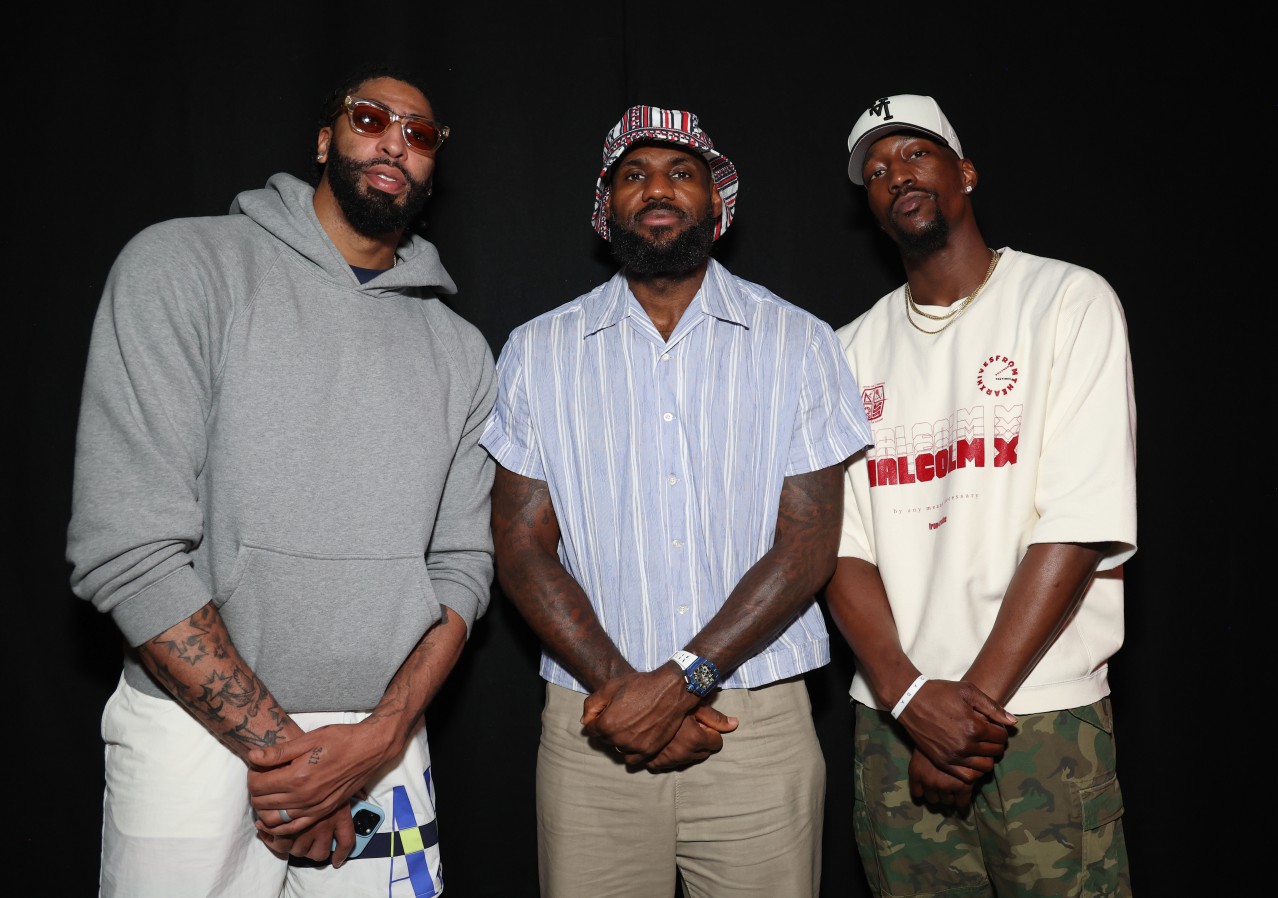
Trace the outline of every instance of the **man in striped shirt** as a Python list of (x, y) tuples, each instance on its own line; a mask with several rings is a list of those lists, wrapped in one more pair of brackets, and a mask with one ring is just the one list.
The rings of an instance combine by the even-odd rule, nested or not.
[(541, 674), (548, 683), (536, 777), (541, 894), (561, 898), (672, 895), (680, 876), (695, 894), (816, 896), (819, 889), (825, 770), (803, 674), (829, 662), (828, 634), (814, 596), (834, 570), (842, 510), (843, 462), (870, 442), (860, 391), (829, 325), (758, 285), (736, 278), (709, 256), (714, 243), (732, 221), (738, 187), (736, 170), (687, 111), (635, 105), (607, 135), (592, 225), (611, 245), (621, 269), (609, 282), (514, 329), (498, 360), (499, 396), (481, 441), (499, 463), (493, 494), (493, 523), (499, 583), (543, 643)]

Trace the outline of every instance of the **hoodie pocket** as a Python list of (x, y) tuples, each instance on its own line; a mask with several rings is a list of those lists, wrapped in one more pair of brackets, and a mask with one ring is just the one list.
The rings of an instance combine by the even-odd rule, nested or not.
[(439, 619), (440, 610), (421, 555), (389, 556), (315, 554), (245, 543), (241, 546), (228, 588), (215, 598), (236, 647), (286, 711), (369, 710), (380, 700), (389, 681), (428, 628)]

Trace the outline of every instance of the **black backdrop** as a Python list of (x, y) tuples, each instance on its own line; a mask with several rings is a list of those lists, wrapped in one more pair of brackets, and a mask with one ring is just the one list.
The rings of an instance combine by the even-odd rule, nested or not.
[[(485, 332), (496, 354), (513, 326), (590, 288), (613, 272), (606, 246), (588, 226), (603, 134), (632, 102), (692, 109), (742, 176), (737, 218), (715, 254), (737, 274), (762, 283), (839, 327), (902, 279), (894, 248), (870, 224), (862, 192), (845, 178), (846, 135), (860, 110), (880, 94), (912, 92), (937, 96), (982, 175), (975, 201), (989, 243), (1077, 261), (1107, 276), (1124, 302), (1131, 334), (1139, 408), (1140, 550), (1128, 567), (1127, 643), (1112, 665), (1128, 841), (1139, 893), (1225, 892), (1256, 857), (1242, 846), (1271, 800), (1236, 759), (1272, 768), (1256, 729), (1267, 716), (1248, 657), (1262, 651), (1247, 613), (1272, 603), (1272, 576), (1261, 549), (1273, 534), (1272, 397), (1261, 371), (1263, 315), (1273, 303), (1275, 81), (1259, 26), (1226, 4), (1213, 4), (1211, 20), (1125, 17), (1104, 6), (1021, 13), (797, 2), (748, 15), (725, 4), (691, 7), (627, 2), (322, 9), (319, 5), (251, 4), (192, 8), (146, 3), (69, 13), (31, 6), (11, 20), (10, 45), (30, 44), (22, 76), (9, 64), (9, 268), (19, 276), (5, 362), (19, 425), (8, 428), (12, 565), (10, 642), (19, 677), (8, 737), (10, 778), (18, 784), (8, 862), (44, 894), (95, 894), (103, 764), (97, 717), (118, 673), (120, 643), (112, 624), (70, 593), (63, 555), (78, 399), (90, 324), (108, 268), (123, 244), (146, 224), (176, 216), (223, 213), (238, 190), (261, 186), (274, 171), (309, 172), (317, 101), (351, 62), (373, 54), (410, 59), (429, 70), (436, 112), (454, 131), (442, 153), (428, 232), (461, 289), (452, 305)], [(429, 712), (448, 893), (457, 897), (536, 895), (533, 777), (541, 695), (534, 640), (498, 590), (459, 667)], [(823, 895), (865, 895), (852, 840), (848, 685), (853, 663), (837, 636), (834, 663), (809, 677), (829, 769)]]

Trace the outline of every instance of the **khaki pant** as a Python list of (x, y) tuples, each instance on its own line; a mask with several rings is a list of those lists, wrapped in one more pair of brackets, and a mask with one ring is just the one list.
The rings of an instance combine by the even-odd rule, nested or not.
[(761, 688), (720, 690), (713, 701), (718, 711), (740, 719), (738, 730), (724, 735), (724, 749), (707, 760), (682, 770), (657, 773), (627, 770), (614, 751), (592, 747), (580, 727), (584, 694), (548, 684), (537, 770), (539, 870), (542, 898), (672, 898), (680, 874), (687, 898), (733, 898), (739, 896), (814, 898), (818, 895), (826, 767), (813, 725), (806, 684), (799, 678)]

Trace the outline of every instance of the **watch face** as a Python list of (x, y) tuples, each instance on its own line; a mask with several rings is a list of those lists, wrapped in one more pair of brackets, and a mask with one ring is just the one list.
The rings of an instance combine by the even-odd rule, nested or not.
[(703, 660), (686, 671), (689, 684), (689, 689), (699, 695), (704, 696), (717, 685), (717, 674), (709, 662)]

